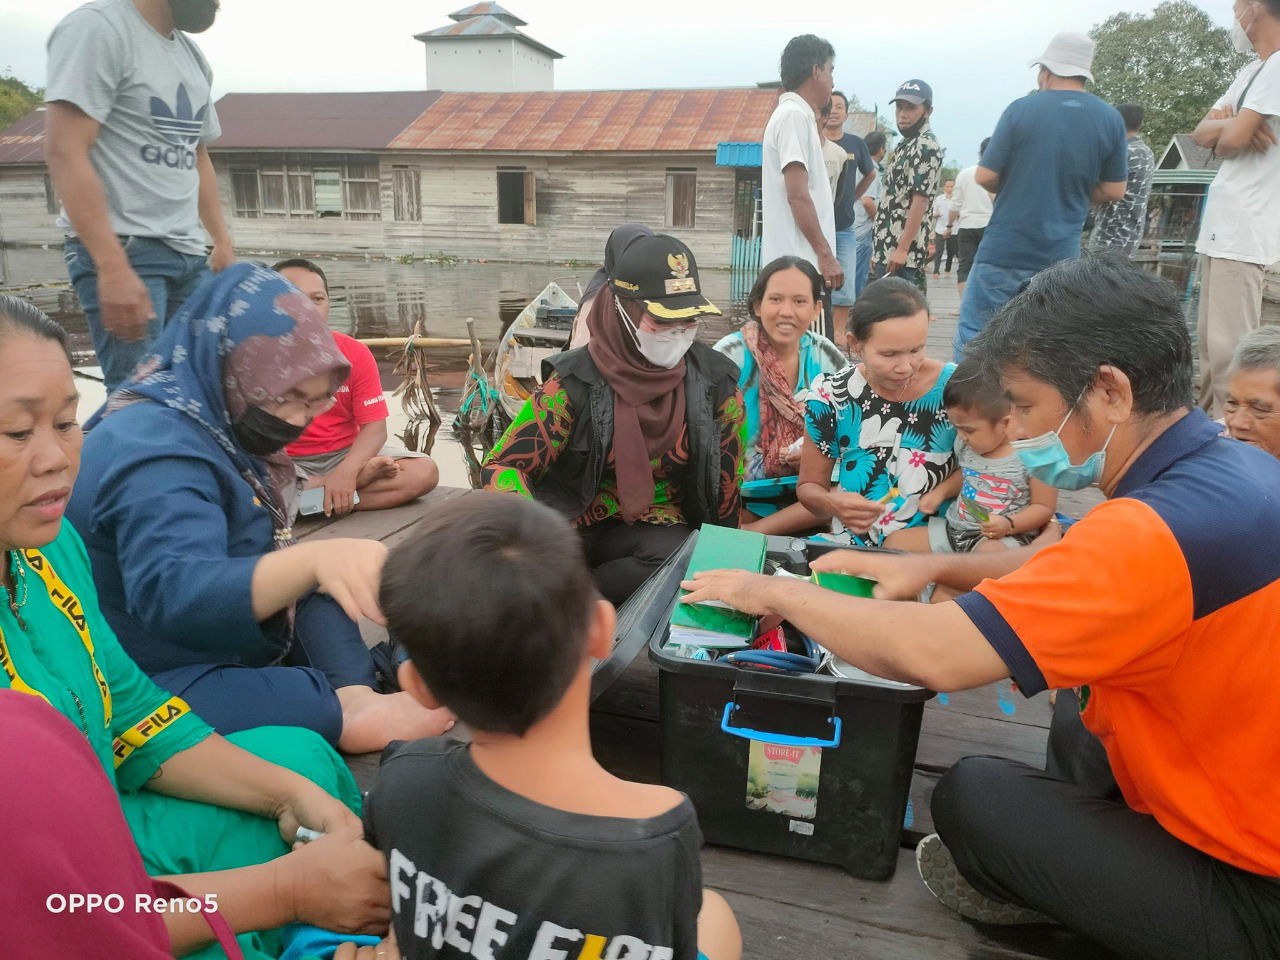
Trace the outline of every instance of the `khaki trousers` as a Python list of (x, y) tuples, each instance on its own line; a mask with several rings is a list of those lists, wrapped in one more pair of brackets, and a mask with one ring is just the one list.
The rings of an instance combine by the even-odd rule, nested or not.
[(1227, 371), (1238, 343), (1243, 336), (1261, 324), (1264, 269), (1262, 265), (1200, 255), (1200, 288), (1198, 334), (1198, 348), (1200, 381), (1199, 404), (1214, 418), (1222, 418), (1227, 385)]

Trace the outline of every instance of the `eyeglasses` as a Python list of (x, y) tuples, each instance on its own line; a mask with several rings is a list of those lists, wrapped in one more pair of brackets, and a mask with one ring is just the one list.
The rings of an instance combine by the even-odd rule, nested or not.
[(315, 400), (305, 400), (297, 398), (289, 398), (277, 397), (272, 402), (275, 415), (283, 419), (300, 414), (311, 419), (326, 412), (334, 406), (337, 399), (335, 395), (330, 394)]

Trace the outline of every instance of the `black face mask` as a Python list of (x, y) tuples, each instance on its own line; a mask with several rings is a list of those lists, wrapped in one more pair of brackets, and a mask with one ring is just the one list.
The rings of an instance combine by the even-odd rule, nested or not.
[(263, 457), (275, 454), (300, 437), (305, 430), (305, 426), (297, 426), (273, 415), (258, 407), (250, 406), (241, 417), (232, 424), (232, 430), (237, 441), (245, 451), (255, 456)]
[(917, 122), (906, 128), (899, 127), (899, 132), (904, 138), (909, 139), (913, 138), (919, 135), (930, 118), (926, 111)]
[(217, 0), (170, 0), (171, 14), (175, 28), (186, 33), (202, 33), (214, 23), (218, 10)]

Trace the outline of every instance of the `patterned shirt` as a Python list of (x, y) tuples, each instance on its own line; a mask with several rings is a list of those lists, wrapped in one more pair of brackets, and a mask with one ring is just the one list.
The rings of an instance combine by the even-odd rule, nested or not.
[(926, 523), (928, 516), (917, 511), (919, 498), (949, 476), (955, 468), (954, 448), (957, 435), (942, 404), (943, 391), (956, 366), (946, 363), (932, 388), (918, 399), (897, 402), (880, 396), (872, 389), (857, 363), (831, 375), (820, 376), (811, 386), (805, 417), (808, 434), (823, 455), (837, 461), (839, 488), (885, 504), (885, 510), (870, 531), (861, 539), (838, 528), (837, 533), (875, 545), (897, 530)]
[(896, 249), (904, 234), (913, 197), (917, 194), (925, 196), (925, 207), (917, 234), (909, 250), (905, 266), (923, 270), (930, 260), (929, 247), (933, 232), (929, 212), (939, 186), (944, 153), (927, 123), (915, 138), (903, 138), (882, 168), (883, 190), (878, 209), (873, 244), (873, 262), (884, 265)]
[(1090, 241), (1092, 248), (1111, 247), (1131, 256), (1145, 233), (1147, 207), (1155, 169), (1155, 160), (1152, 150), (1140, 137), (1130, 137), (1127, 144), (1128, 174), (1126, 191), (1123, 199), (1101, 206)]
[[(566, 390), (554, 375), (535, 392), (486, 458), (481, 471), (481, 488), (501, 492), (513, 492), (532, 499), (532, 491), (570, 440), (575, 416)], [(717, 517), (721, 523), (737, 527), (740, 506), (744, 448), (746, 444), (744, 408), (741, 393), (735, 391), (716, 414), (721, 436), (720, 502)], [(651, 461), (654, 477), (654, 503), (638, 521), (664, 526), (685, 522), (682, 509), (682, 484), (691, 460), (687, 424), (674, 448)], [(583, 513), (572, 522), (583, 528), (620, 514), (614, 454), (610, 447), (598, 491)]]

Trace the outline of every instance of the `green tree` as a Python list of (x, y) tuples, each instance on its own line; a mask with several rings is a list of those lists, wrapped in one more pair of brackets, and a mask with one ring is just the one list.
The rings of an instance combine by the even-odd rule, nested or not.
[(1176, 133), (1191, 132), (1251, 57), (1235, 53), (1228, 30), (1215, 26), (1205, 12), (1187, 0), (1169, 0), (1157, 6), (1149, 16), (1119, 12), (1089, 31), (1097, 45), (1093, 67), (1095, 93), (1112, 104), (1135, 103), (1145, 108), (1143, 136), (1158, 157)]
[(28, 113), (43, 102), (44, 93), (43, 89), (30, 87), (6, 71), (0, 78), (0, 129), (4, 128)]

